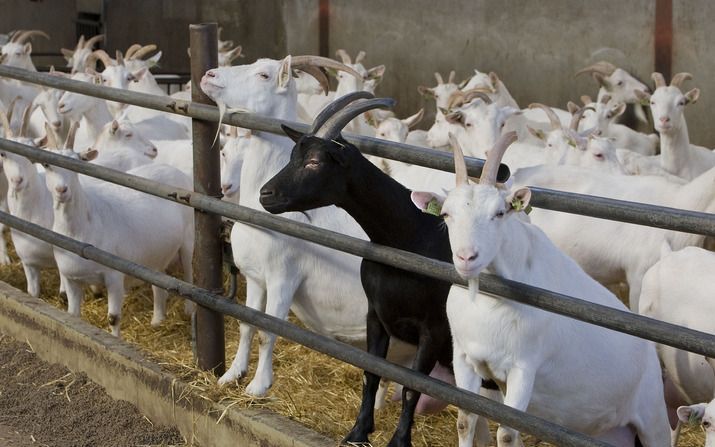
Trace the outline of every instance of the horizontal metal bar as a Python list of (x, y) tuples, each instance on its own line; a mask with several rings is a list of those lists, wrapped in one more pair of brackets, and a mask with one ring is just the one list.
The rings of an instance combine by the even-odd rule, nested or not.
[[(537, 207), (648, 226), (715, 237), (715, 215), (705, 213), (584, 195), (533, 187), (532, 204)], [(152, 109), (217, 122), (219, 118), (218, 108), (165, 97), (145, 94), (101, 86), (19, 69), (14, 67), (0, 66), (0, 75), (15, 79)], [(420, 147), (361, 136), (346, 134), (345, 138), (359, 148), (364, 153), (436, 169), (454, 172), (452, 154)], [(281, 124), (285, 124), (304, 132), (309, 130), (308, 124), (283, 121), (254, 114), (228, 111), (221, 122), (231, 125), (282, 135)], [(469, 175), (478, 177), (484, 160), (467, 157)]]
[(458, 388), (372, 355), (358, 348), (299, 327), (281, 319), (230, 301), (220, 296), (165, 274), (126, 260), (88, 244), (80, 242), (0, 211), (0, 222), (83, 257), (188, 298), (200, 305), (248, 323), (327, 355), (455, 405), (468, 411), (479, 414), (521, 431), (532, 434), (545, 441), (564, 446), (608, 446), (608, 444), (590, 438), (582, 434), (571, 431), (553, 423)]
[[(38, 161), (55, 165), (199, 209), (228, 217), (253, 226), (276, 231), (361, 257), (464, 286), (466, 282), (455, 271), (452, 264), (435, 260), (402, 250), (371, 243), (363, 240), (219, 200), (196, 192), (171, 187), (143, 178), (66, 157), (0, 138), (0, 148)], [(481, 274), (480, 287), (482, 291), (579, 320), (710, 357), (715, 357), (715, 336), (628, 312), (616, 309), (487, 274)]]

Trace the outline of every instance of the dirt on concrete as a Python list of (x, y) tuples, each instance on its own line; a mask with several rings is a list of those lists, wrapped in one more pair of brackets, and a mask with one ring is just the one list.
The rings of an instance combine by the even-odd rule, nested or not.
[(58, 447), (96, 447), (183, 446), (187, 444), (177, 429), (155, 426), (130, 403), (110, 398), (103, 388), (90, 380), (82, 373), (74, 373), (59, 364), (48, 364), (37, 357), (29, 343), (20, 343), (0, 332), (0, 445), (11, 447), (39, 446)]

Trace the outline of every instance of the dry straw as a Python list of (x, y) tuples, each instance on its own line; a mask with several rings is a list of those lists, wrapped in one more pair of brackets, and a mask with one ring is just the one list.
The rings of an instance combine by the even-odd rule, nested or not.
[[(150, 286), (144, 285), (132, 289), (124, 302), (121, 327), (123, 339), (132, 343), (163, 368), (188, 385), (195, 395), (224, 406), (224, 413), (217, 415), (220, 420), (228, 409), (265, 408), (288, 417), (336, 440), (345, 435), (351, 428), (361, 400), (361, 370), (280, 338), (276, 345), (274, 359), (274, 384), (266, 398), (251, 398), (244, 393), (245, 386), (253, 375), (257, 358), (255, 342), (249, 376), (235, 384), (219, 387), (214, 376), (196, 368), (191, 349), (189, 319), (183, 315), (183, 301), (178, 297), (171, 298), (167, 311), (167, 319), (158, 328), (151, 327), (152, 297)], [(414, 447), (451, 447), (457, 444), (456, 425), (456, 408), (452, 406), (438, 415), (416, 415), (412, 435)], [(376, 412), (376, 429), (370, 438), (374, 446), (386, 445), (396, 426), (400, 409), (399, 403), (391, 402), (382, 410)], [(88, 291), (82, 306), (82, 318), (99, 327), (108, 329), (106, 299), (93, 297)], [(66, 309), (66, 302), (58, 296), (58, 277), (54, 271), (42, 272), (42, 299), (59, 308)], [(22, 290), (26, 287), (23, 271), (15, 255), (11, 253), (14, 264), (0, 267), (0, 279)], [(226, 318), (227, 361), (231, 361), (235, 355), (239, 333), (237, 320)], [(692, 447), (704, 445), (704, 436), (700, 427), (687, 427), (681, 434), (679, 446)], [(528, 436), (524, 436), (525, 446), (548, 446)], [(245, 282), (241, 281), (238, 293), (240, 302), (245, 299)], [(497, 425), (490, 424), (493, 436)]]

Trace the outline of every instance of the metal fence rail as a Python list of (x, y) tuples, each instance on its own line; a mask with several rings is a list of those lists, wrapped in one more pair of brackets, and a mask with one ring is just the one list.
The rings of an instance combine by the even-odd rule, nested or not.
[[(710, 236), (715, 236), (715, 215), (706, 213), (558, 191), (542, 188), (533, 188), (532, 202), (533, 206), (588, 216)], [(11, 67), (0, 66), (0, 76), (79, 93), (105, 99), (215, 122), (220, 119), (217, 107), (193, 103), (168, 97), (152, 95), (105, 87)], [(363, 153), (446, 171), (453, 172), (454, 168), (452, 154), (414, 146), (354, 135), (346, 135), (347, 140), (357, 145)], [(223, 118), (223, 123), (282, 135), (281, 123), (302, 131), (308, 131), (308, 124), (287, 122), (254, 114), (228, 111)], [(479, 176), (484, 160), (467, 157), (469, 175)], [(505, 179), (509, 171), (502, 169), (500, 173), (501, 179)]]
[[(371, 243), (363, 240), (219, 200), (199, 193), (169, 186), (150, 180), (28, 146), (5, 139), (0, 139), (0, 148), (42, 163), (48, 163), (199, 209), (234, 219), (241, 222), (276, 231), (368, 259), (457, 284), (463, 285), (467, 284), (456, 272), (451, 264), (424, 257), (413, 253)], [(715, 356), (715, 336), (628, 312), (619, 310), (488, 274), (480, 274), (480, 287), (482, 291), (583, 321), (707, 356)]]
[(0, 222), (83, 257), (188, 298), (202, 306), (246, 322), (317, 351), (330, 356), (455, 405), (466, 410), (492, 419), (524, 432), (534, 434), (542, 440), (565, 446), (602, 447), (609, 445), (535, 416), (517, 410), (470, 392), (463, 390), (375, 356), (353, 346), (299, 327), (288, 322), (236, 303), (230, 302), (223, 297), (168, 275), (131, 262), (90, 245), (67, 237), (0, 211)]

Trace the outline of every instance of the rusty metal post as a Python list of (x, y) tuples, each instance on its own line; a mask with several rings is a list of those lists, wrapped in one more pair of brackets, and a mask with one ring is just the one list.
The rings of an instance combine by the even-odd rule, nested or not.
[[(194, 281), (196, 285), (219, 294), (223, 293), (222, 266), (221, 219), (219, 215), (203, 212), (196, 210), (195, 215), (195, 246), (193, 262), (194, 270)], [(213, 197), (221, 198), (219, 148), (212, 144), (218, 128), (218, 123), (192, 119), (194, 190)], [(196, 315), (196, 346), (198, 365), (202, 370), (211, 370), (218, 375), (224, 374), (225, 363), (224, 316), (220, 313), (198, 305)], [(213, 101), (200, 90), (200, 81), (205, 71), (218, 66), (217, 23), (190, 24), (191, 81), (192, 101), (204, 104), (214, 105)]]

